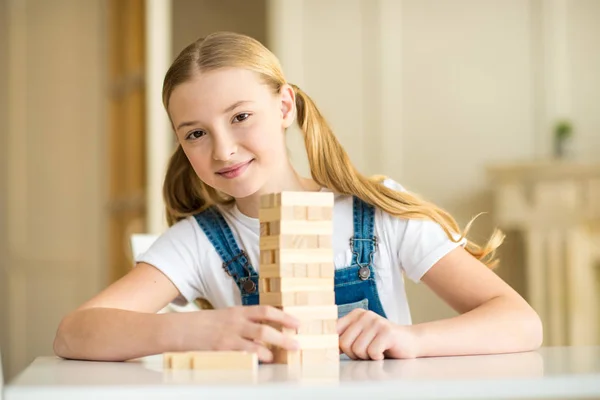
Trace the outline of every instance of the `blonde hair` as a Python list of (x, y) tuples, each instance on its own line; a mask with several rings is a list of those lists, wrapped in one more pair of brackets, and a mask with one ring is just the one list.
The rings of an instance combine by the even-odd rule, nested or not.
[[(297, 121), (303, 134), (312, 177), (318, 184), (336, 192), (355, 196), (369, 204), (375, 206), (395, 217), (432, 220), (439, 224), (452, 241), (457, 242), (465, 238), (474, 220), (470, 220), (462, 234), (456, 222), (449, 213), (411, 193), (394, 190), (382, 184), (383, 176), (366, 177), (357, 171), (325, 120), (310, 97), (294, 84), (289, 85), (294, 89), (297, 114)], [(227, 67), (242, 68), (255, 72), (277, 94), (286, 82), (278, 59), (257, 40), (241, 34), (226, 32), (218, 32), (198, 40), (182, 50), (167, 72), (163, 83), (163, 103), (167, 113), (172, 92), (177, 86), (191, 79), (195, 73)], [(203, 183), (197, 176), (182, 149), (179, 145), (169, 161), (163, 189), (168, 224), (171, 225), (188, 216), (196, 214), (212, 204), (231, 204), (234, 199)], [(503, 241), (503, 234), (497, 229), (484, 247), (467, 240), (466, 251), (490, 267), (494, 267), (497, 261), (493, 257), (496, 249)]]

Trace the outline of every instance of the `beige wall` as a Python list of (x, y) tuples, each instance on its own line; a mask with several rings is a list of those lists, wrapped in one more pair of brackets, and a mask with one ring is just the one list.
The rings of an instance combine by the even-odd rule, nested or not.
[(13, 376), (38, 355), (51, 355), (54, 334), (61, 317), (99, 290), (104, 281), (102, 208), (103, 204), (105, 116), (104, 111), (105, 91), (104, 16), (103, 1), (53, 0), (21, 0), (7, 2), (9, 22), (1, 26), (9, 29), (9, 67), (0, 75), (3, 80), (10, 76), (8, 91), (2, 90), (3, 95), (8, 94), (8, 130), (4, 129), (1, 163), (8, 169), (2, 198), (6, 205), (6, 224), (2, 224), (10, 234), (2, 243), (7, 249), (1, 253), (6, 266), (8, 290), (2, 291), (3, 303), (7, 304), (8, 322), (2, 329), (4, 338), (8, 332), (7, 376)]
[[(594, 155), (600, 152), (600, 120), (598, 109), (600, 90), (600, 59), (596, 50), (600, 33), (600, 4), (593, 0), (485, 0), (402, 0), (304, 0), (281, 2), (274, 0), (269, 15), (270, 36), (276, 39), (274, 48), (291, 80), (300, 82), (321, 108), (356, 165), (365, 173), (384, 173), (450, 211), (462, 226), (479, 212), (492, 212), (492, 216), (482, 215), (473, 229), (473, 238), (480, 241), (492, 232), (493, 211), (484, 169), (491, 162), (520, 160), (548, 156), (552, 138), (547, 128), (562, 110), (558, 107), (567, 97), (572, 99), (574, 117), (581, 131), (577, 144), (583, 153)], [(415, 322), (453, 315), (452, 311), (422, 285), (409, 285), (408, 289)], [(516, 236), (511, 235), (500, 254), (505, 262), (497, 272), (519, 290), (523, 289), (522, 270), (509, 255), (521, 249)], [(305, 159), (302, 142), (295, 140), (291, 155), (296, 159)], [(564, 41), (570, 58), (565, 61), (556, 46)], [(560, 27), (566, 25), (568, 34), (560, 37)], [(306, 163), (299, 162), (303, 172), (308, 173)], [(555, 12), (565, 7), (568, 13)]]
[(567, 41), (569, 45), (571, 87), (572, 108), (576, 134), (576, 149), (582, 158), (593, 160), (598, 160), (600, 152), (600, 26), (600, 1), (592, 0), (568, 0)]
[(254, 0), (250, 1), (238, 0), (222, 0), (218, 1), (208, 0), (172, 0), (173, 36), (173, 52), (175, 56), (186, 46), (200, 37), (215, 31), (233, 31), (249, 35), (264, 43), (266, 39), (265, 27), (266, 5), (265, 0)]

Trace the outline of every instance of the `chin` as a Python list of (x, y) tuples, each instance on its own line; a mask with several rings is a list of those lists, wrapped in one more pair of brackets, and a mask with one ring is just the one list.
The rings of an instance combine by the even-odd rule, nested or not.
[(237, 199), (241, 199), (255, 195), (260, 192), (263, 185), (259, 182), (253, 181), (255, 182), (231, 182), (218, 188), (218, 190), (224, 193)]

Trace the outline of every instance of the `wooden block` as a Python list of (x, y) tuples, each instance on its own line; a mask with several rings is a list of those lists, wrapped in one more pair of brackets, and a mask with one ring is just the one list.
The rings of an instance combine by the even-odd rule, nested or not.
[(256, 353), (241, 351), (198, 351), (196, 352), (191, 352), (192, 358), (192, 368), (196, 370), (212, 370), (217, 369), (240, 370), (257, 370), (258, 366), (258, 357)]
[(319, 264), (333, 261), (333, 249), (326, 249), (316, 248), (309, 251), (305, 249), (282, 249), (275, 253), (275, 263), (288, 263), (292, 264), (297, 263), (304, 263), (308, 264), (313, 263)]
[(337, 334), (337, 319), (331, 319), (323, 320), (319, 319), (310, 320), (302, 321), (297, 331), (297, 334), (308, 335), (318, 335)]
[(307, 320), (301, 322), (300, 326), (297, 331), (297, 334), (306, 335), (323, 334), (323, 326), (324, 320)]
[(337, 319), (331, 319), (327, 320), (323, 320), (322, 323), (322, 334), (337, 334)]
[(330, 249), (333, 247), (332, 244), (332, 236), (330, 235), (318, 235), (317, 238), (317, 247)]
[(164, 368), (171, 369), (191, 369), (192, 363), (192, 357), (191, 353), (187, 352), (170, 352), (166, 353), (163, 353), (163, 364)]
[(280, 208), (264, 208), (259, 209), (259, 220), (262, 224), (263, 223), (282, 220), (281, 219), (281, 212)]
[(260, 238), (270, 236), (269, 223), (267, 222), (263, 222), (265, 223), (260, 223)]
[(334, 278), (300, 278), (290, 277), (288, 278), (266, 278), (269, 282), (264, 286), (269, 289), (268, 292), (289, 292), (312, 291), (334, 291)]
[(310, 206), (333, 207), (334, 201), (334, 196), (332, 192), (297, 192), (287, 191), (281, 193), (280, 200), (280, 205), (284, 206), (288, 205), (297, 206)]
[(281, 248), (286, 249), (314, 249), (319, 247), (318, 236), (316, 235), (280, 235)]
[(304, 206), (293, 206), (293, 219), (296, 220), (307, 220), (308, 218), (307, 210), (308, 208)]
[(275, 205), (275, 195), (276, 194), (273, 193), (269, 194), (265, 194), (260, 196), (260, 208), (273, 208)]
[[(261, 264), (259, 268), (259, 273), (262, 278), (276, 278), (293, 277), (304, 278), (308, 277), (307, 274), (307, 264), (272, 263), (273, 264)], [(320, 278), (320, 275), (316, 275), (312, 278)], [(330, 276), (331, 277), (335, 276), (332, 273)]]
[(290, 366), (294, 366), (297, 367), (301, 366), (301, 350), (292, 351), (288, 351), (280, 348), (276, 348), (272, 350), (273, 352), (273, 364), (286, 364)]
[(307, 277), (312, 278), (316, 278), (321, 276), (321, 264), (319, 263), (312, 263), (307, 265)]
[(319, 265), (320, 275), (322, 277), (334, 277), (335, 273), (335, 267), (333, 263), (322, 263)]
[(261, 195), (260, 200), (260, 207), (263, 208), (272, 208), (281, 205), (281, 194), (279, 193), (269, 193), (271, 194), (267, 194)]
[(293, 329), (289, 328), (285, 328), (280, 324), (273, 322), (265, 322), (265, 324), (281, 332), (286, 335), (294, 336), (298, 334), (298, 330)]
[(283, 311), (293, 316), (301, 321), (320, 320), (337, 320), (338, 316), (338, 307), (333, 302), (333, 304), (321, 306), (290, 306), (278, 307)]
[(308, 277), (307, 270), (308, 265), (303, 263), (302, 264), (296, 263), (292, 265), (294, 277)]
[(333, 207), (319, 207), (313, 206), (307, 208), (307, 220), (313, 221), (324, 220), (331, 220), (333, 217)]
[(332, 235), (333, 231), (333, 221), (329, 220), (317, 221), (310, 221), (306, 220), (302, 221), (288, 220), (279, 220), (279, 234), (311, 235)]
[(269, 228), (269, 234), (272, 235), (280, 235), (280, 221), (271, 221), (273, 222), (268, 222)]
[(302, 363), (303, 367), (308, 366), (319, 366), (335, 364), (339, 364), (340, 359), (339, 348), (338, 346), (334, 347), (321, 349), (308, 349), (302, 350)]
[(265, 278), (290, 277), (295, 276), (294, 265), (292, 264), (274, 264), (276, 263), (268, 264), (261, 264), (259, 268), (259, 273), (260, 277)]
[(261, 252), (266, 250), (270, 250), (279, 249), (280, 245), (280, 237), (279, 235), (275, 236), (263, 236), (261, 235), (259, 239), (259, 248)]
[[(315, 306), (335, 304), (335, 293), (333, 289), (331, 291), (299, 292), (289, 292), (295, 294), (294, 305), (300, 306), (309, 305), (315, 305)], [(293, 304), (281, 304), (285, 306)], [(287, 292), (282, 294), (288, 294)]]
[(261, 265), (266, 264), (274, 264), (276, 261), (276, 250), (260, 250), (260, 263)]
[(315, 249), (319, 247), (319, 239), (317, 235), (273, 235), (269, 236), (260, 236), (259, 245), (260, 250), (287, 249)]
[(309, 292), (289, 292), (281, 293), (283, 292), (261, 293), (259, 299), (261, 305), (270, 305), (278, 307), (295, 306), (322, 306), (335, 304), (335, 292), (333, 291)]
[(260, 222), (270, 222), (284, 220), (306, 220), (306, 212), (299, 214), (301, 218), (296, 218), (296, 207), (292, 206), (283, 206), (285, 207), (263, 208), (259, 209), (259, 218)]
[(320, 263), (310, 263), (312, 264), (307, 264), (307, 277), (312, 278), (316, 278), (321, 276), (320, 269)]
[(339, 334), (325, 334), (303, 335), (299, 334), (293, 337), (298, 343), (302, 350), (307, 349), (320, 349), (339, 348)]

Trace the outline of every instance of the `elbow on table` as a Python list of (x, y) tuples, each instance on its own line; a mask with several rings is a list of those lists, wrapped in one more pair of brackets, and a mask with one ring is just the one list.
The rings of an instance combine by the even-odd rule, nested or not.
[(55, 355), (59, 357), (67, 359), (72, 357), (69, 344), (69, 316), (65, 316), (61, 321), (57, 329), (53, 343), (53, 350)]
[(523, 337), (525, 342), (524, 344), (527, 350), (537, 350), (543, 345), (544, 329), (543, 324), (537, 312), (531, 307), (522, 321)]

